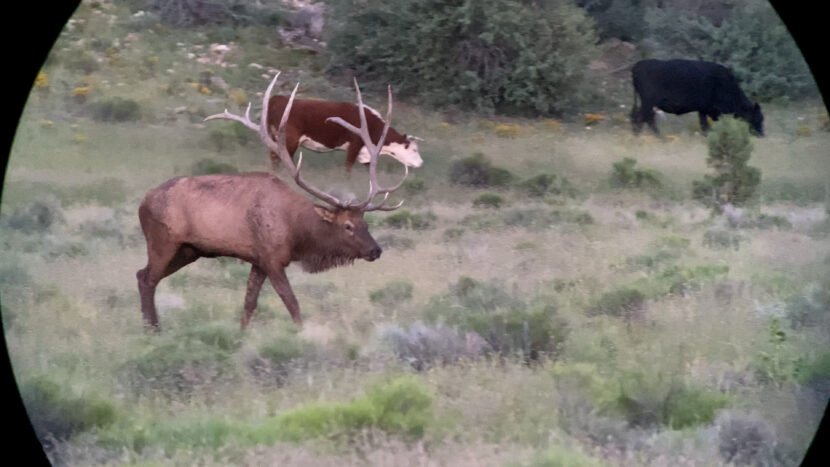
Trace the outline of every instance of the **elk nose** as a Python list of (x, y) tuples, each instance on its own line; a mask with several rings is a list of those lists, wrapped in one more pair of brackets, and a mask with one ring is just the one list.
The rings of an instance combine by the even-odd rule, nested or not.
[(373, 261), (377, 259), (381, 256), (382, 250), (380, 247), (374, 247), (370, 252), (369, 257), (369, 261)]

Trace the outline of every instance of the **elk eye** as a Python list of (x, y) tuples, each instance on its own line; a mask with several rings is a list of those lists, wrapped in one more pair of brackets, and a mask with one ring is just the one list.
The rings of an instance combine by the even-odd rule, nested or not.
[(353, 226), (352, 223), (348, 222), (347, 221), (344, 225), (344, 226), (347, 231), (351, 231), (353, 230)]

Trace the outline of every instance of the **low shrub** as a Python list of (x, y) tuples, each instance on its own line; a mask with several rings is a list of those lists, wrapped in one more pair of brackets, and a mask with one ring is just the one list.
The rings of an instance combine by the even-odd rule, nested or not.
[(494, 167), (488, 158), (482, 153), (475, 153), (472, 156), (458, 160), (452, 163), (449, 175), (451, 182), (462, 185), (477, 187), (501, 187), (509, 185), (515, 178), (512, 173), (502, 168)]
[(176, 341), (157, 345), (153, 349), (135, 357), (122, 364), (117, 371), (117, 379), (128, 392), (135, 395), (154, 393), (167, 397), (188, 398), (198, 391), (212, 388), (217, 384), (230, 382), (235, 379), (236, 373), (228, 352), (215, 345), (206, 344), (202, 339), (177, 339)]
[(30, 420), (37, 436), (44, 445), (51, 445), (53, 439), (60, 440), (65, 440), (77, 433), (88, 430), (94, 427), (103, 427), (112, 423), (117, 420), (117, 411), (113, 404), (100, 398), (88, 396), (80, 397), (67, 394), (67, 390), (47, 377), (36, 377), (23, 382), (19, 389)]
[(401, 209), (389, 215), (383, 220), (383, 224), (392, 228), (399, 229), (421, 230), (425, 230), (431, 227), (436, 218), (433, 213), (428, 213), (422, 214), (418, 213), (414, 213), (406, 209)]
[(275, 383), (280, 386), (285, 382), (292, 370), (313, 359), (315, 355), (315, 348), (312, 344), (299, 338), (296, 334), (281, 333), (259, 346), (255, 356), (249, 360), (248, 366), (251, 372), (261, 381), (267, 383)]
[(278, 440), (297, 442), (316, 438), (343, 439), (348, 440), (369, 429), (376, 429), (408, 439), (418, 439), (423, 437), (432, 420), (433, 397), (430, 391), (415, 378), (411, 376), (401, 376), (389, 380), (370, 384), (366, 390), (366, 395), (355, 399), (349, 402), (315, 403), (284, 412), (251, 432), (251, 440), (256, 443), (271, 444)]
[(830, 278), (824, 278), (820, 283), (810, 285), (802, 294), (796, 294), (788, 299), (786, 305), (787, 313), (786, 315), (790, 322), (793, 329), (800, 330), (805, 328), (816, 327), (830, 319)]
[(251, 131), (239, 122), (234, 122), (214, 129), (209, 133), (208, 138), (215, 150), (219, 152), (230, 150), (238, 146), (246, 146), (253, 138)]
[(403, 185), (408, 194), (412, 195), (424, 192), (426, 189), (426, 185), (423, 179), (415, 178), (406, 180)]
[(720, 413), (715, 422), (718, 429), (718, 449), (720, 454), (727, 463), (735, 465), (762, 465), (764, 461), (772, 458), (776, 439), (773, 429), (759, 414), (737, 410), (725, 410)]
[(38, 199), (15, 209), (9, 214), (4, 216), (3, 223), (5, 227), (27, 233), (45, 232), (50, 230), (54, 226), (64, 222), (64, 220), (60, 203), (56, 198), (49, 196)]
[(636, 159), (630, 158), (624, 158), (622, 161), (614, 163), (610, 181), (611, 186), (617, 188), (658, 188), (662, 186), (662, 175), (654, 169), (648, 169), (634, 168), (637, 163)]
[(567, 322), (558, 316), (556, 309), (549, 300), (542, 298), (536, 305), (529, 305), (507, 293), (498, 285), (494, 283), (487, 284), (468, 277), (461, 277), (457, 283), (450, 285), (448, 293), (433, 298), (423, 314), (427, 323), (440, 323), (455, 328), (461, 332), (473, 332), (483, 338), (492, 351), (504, 356), (521, 356), (525, 361), (535, 360), (543, 356), (554, 357), (558, 354), (569, 333)]
[(222, 351), (232, 352), (238, 350), (242, 344), (242, 333), (236, 326), (230, 327), (225, 325), (209, 323), (204, 325), (189, 328), (179, 336), (185, 339), (196, 339), (203, 343), (216, 348)]
[(402, 302), (412, 299), (413, 286), (411, 282), (404, 280), (400, 281), (392, 281), (380, 288), (369, 293), (370, 302), (386, 307), (393, 307)]
[(521, 182), (519, 186), (530, 196), (535, 197), (543, 197), (549, 194), (556, 195), (561, 195), (573, 197), (577, 194), (576, 190), (566, 178), (552, 174), (542, 173)]
[(443, 232), (442, 237), (444, 241), (449, 241), (458, 239), (463, 236), (464, 232), (465, 232), (463, 228), (448, 228)]
[(740, 247), (740, 243), (744, 240), (743, 236), (736, 232), (731, 230), (716, 228), (705, 231), (703, 237), (703, 245), (709, 248), (716, 249), (724, 249), (733, 248), (736, 252)]
[(633, 318), (640, 315), (644, 312), (646, 296), (638, 290), (629, 288), (623, 288), (604, 293), (597, 301), (595, 305), (588, 310), (590, 315), (597, 315), (602, 314), (610, 316), (626, 318)]
[(568, 209), (558, 210), (546, 210), (538, 208), (529, 208), (527, 209), (518, 208), (505, 211), (502, 215), (502, 221), (506, 226), (515, 227), (521, 227), (531, 229), (545, 229), (555, 225), (562, 224), (591, 225), (594, 221), (592, 216), (586, 211)]
[(93, 102), (91, 106), (92, 118), (97, 121), (108, 122), (127, 122), (140, 120), (141, 115), (141, 111), (139, 103), (133, 99), (116, 97), (103, 97)]
[[(487, 213), (479, 213), (465, 216), (460, 222), (461, 225), (468, 228), (473, 231), (477, 232), (500, 228), (504, 226), (505, 224), (503, 220), (495, 214)], [(454, 228), (446, 230), (445, 234), (450, 231), (449, 235), (452, 236), (459, 232), (463, 233), (463, 229)]]
[(410, 364), (415, 370), (420, 371), (424, 370), (435, 365), (449, 365), (464, 359), (475, 359), (489, 350), (487, 343), (478, 335), (472, 332), (460, 333), (456, 330), (440, 325), (430, 326), (420, 322), (416, 322), (407, 329), (394, 325), (385, 326), (380, 333), (380, 339), (389, 346), (398, 358)]
[(617, 408), (633, 427), (653, 427), (661, 424), (675, 429), (710, 423), (714, 419), (716, 411), (728, 406), (729, 399), (721, 393), (695, 386), (674, 375), (651, 369), (624, 371), (620, 378), (621, 392), (617, 401)]
[(781, 216), (769, 215), (761, 213), (750, 221), (749, 227), (764, 229), (774, 228), (787, 230), (792, 228), (792, 223), (787, 219)]
[(191, 165), (190, 173), (193, 175), (226, 174), (235, 174), (239, 172), (233, 165), (226, 163), (217, 161), (207, 158), (203, 158)]
[(505, 202), (504, 198), (500, 195), (495, 193), (484, 193), (476, 198), (473, 202), (473, 206), (476, 207), (492, 208), (497, 209), (501, 207)]

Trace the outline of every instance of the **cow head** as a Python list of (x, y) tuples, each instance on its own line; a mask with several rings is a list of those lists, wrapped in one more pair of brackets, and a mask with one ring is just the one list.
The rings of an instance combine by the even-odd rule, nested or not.
[(737, 116), (746, 120), (749, 124), (751, 133), (759, 137), (764, 137), (763, 124), (764, 117), (759, 104), (755, 103), (752, 107), (745, 109), (740, 114), (736, 113)]
[[(407, 166), (417, 168), (421, 166), (423, 162), (419, 152), (418, 143), (420, 138), (410, 135), (403, 135), (398, 138), (393, 138), (391, 134), (393, 129), (389, 130), (390, 135), (386, 139), (386, 143), (382, 148), (380, 153), (391, 156)], [(369, 162), (369, 156), (364, 146), (358, 156), (358, 161), (365, 164)]]

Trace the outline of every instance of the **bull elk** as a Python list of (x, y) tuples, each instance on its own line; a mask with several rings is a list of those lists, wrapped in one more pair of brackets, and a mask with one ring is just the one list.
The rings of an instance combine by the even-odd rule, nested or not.
[[(343, 201), (311, 185), (301, 177), (302, 153), (295, 166), (285, 146), (285, 126), (297, 89), (294, 88), (276, 132), (267, 122), (269, 97), (279, 75), (276, 75), (265, 92), (260, 124), (250, 121), (250, 103), (244, 117), (225, 112), (205, 118), (235, 120), (255, 131), (270, 151), (276, 154), (289, 169), (297, 186), (329, 206), (316, 204), (273, 175), (265, 173), (251, 173), (228, 175), (210, 175), (173, 178), (147, 193), (138, 210), (141, 227), (147, 243), (148, 264), (136, 273), (145, 329), (159, 331), (160, 327), (154, 300), (155, 290), (161, 280), (200, 258), (225, 256), (238, 258), (252, 264), (247, 284), (241, 328), (245, 329), (252, 318), (264, 279), (268, 278), (297, 325), (302, 325), (298, 302), (287, 279), (285, 268), (293, 261), (299, 261), (305, 271), (313, 273), (352, 263), (356, 259), (377, 260), (382, 251), (369, 232), (363, 213), (376, 210), (392, 211), (403, 205), (384, 206), (390, 195), (402, 185), (409, 173), (406, 165), (403, 179), (392, 188), (382, 188), (377, 181), (376, 164), (389, 124), (392, 108), (392, 95), (389, 87), (387, 117), (378, 145), (371, 140), (363, 111), (359, 129), (337, 117), (330, 120), (361, 136), (370, 153), (368, 198), (364, 202)], [(360, 91), (355, 79), (358, 105), (364, 108)], [(376, 204), (375, 199), (381, 195), (383, 200)], [(273, 140), (268, 129), (276, 136)]]

